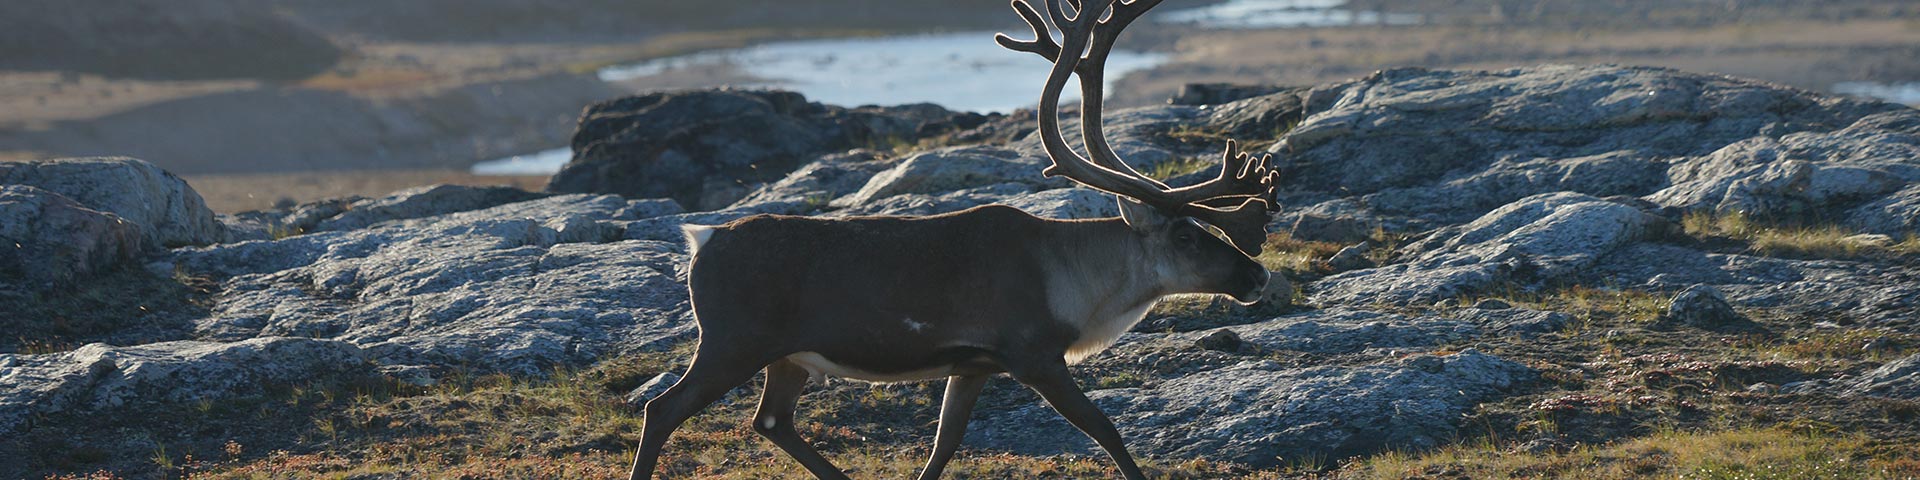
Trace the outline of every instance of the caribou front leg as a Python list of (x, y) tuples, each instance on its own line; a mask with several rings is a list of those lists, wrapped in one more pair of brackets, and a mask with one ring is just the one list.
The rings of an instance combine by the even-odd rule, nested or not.
[(1072, 424), (1091, 438), (1113, 458), (1125, 478), (1129, 480), (1146, 480), (1145, 476), (1127, 451), (1121, 436), (1108, 416), (1086, 396), (1073, 380), (1062, 356), (1055, 355), (1049, 358), (1007, 363), (1008, 371), (1013, 377), (1038, 393), (1058, 412)]

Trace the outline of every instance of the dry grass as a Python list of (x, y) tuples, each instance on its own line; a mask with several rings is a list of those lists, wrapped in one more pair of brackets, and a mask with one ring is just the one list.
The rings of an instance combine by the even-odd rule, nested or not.
[(1785, 343), (1773, 346), (1769, 350), (1789, 358), (1808, 359), (1861, 359), (1875, 361), (1885, 361), (1905, 357), (1920, 350), (1920, 335), (1877, 329), (1853, 329), (1833, 331), (1817, 331), (1787, 339)]
[(1337, 472), (1336, 478), (1369, 479), (1454, 478), (1490, 479), (1561, 478), (1619, 479), (1634, 478), (1733, 479), (1899, 479), (1920, 477), (1920, 456), (1911, 451), (1876, 451), (1876, 443), (1859, 434), (1832, 434), (1775, 427), (1706, 432), (1662, 431), (1648, 436), (1595, 446), (1580, 446), (1562, 453), (1532, 453), (1509, 446), (1488, 443), (1450, 446), (1421, 454), (1389, 453), (1365, 459)]
[(1900, 240), (1882, 236), (1865, 235), (1834, 224), (1799, 224), (1783, 222), (1765, 222), (1737, 212), (1722, 213), (1694, 212), (1683, 217), (1682, 226), (1687, 235), (1707, 240), (1728, 240), (1745, 243), (1749, 252), (1767, 256), (1816, 259), (1877, 258), (1899, 257), (1920, 255), (1920, 238), (1910, 233)]
[(1289, 234), (1283, 232), (1269, 234), (1262, 253), (1254, 259), (1272, 271), (1283, 271), (1297, 275), (1320, 275), (1331, 271), (1325, 262), (1345, 246), (1337, 243), (1296, 239)]

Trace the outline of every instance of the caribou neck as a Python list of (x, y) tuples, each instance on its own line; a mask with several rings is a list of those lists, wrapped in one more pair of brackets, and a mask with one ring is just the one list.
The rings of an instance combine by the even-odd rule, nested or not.
[(1103, 350), (1141, 319), (1145, 314), (1167, 291), (1159, 263), (1142, 238), (1117, 218), (1063, 222), (1039, 261), (1043, 267), (1049, 308), (1056, 319), (1076, 329), (1079, 336), (1069, 344), (1066, 357), (1070, 364)]

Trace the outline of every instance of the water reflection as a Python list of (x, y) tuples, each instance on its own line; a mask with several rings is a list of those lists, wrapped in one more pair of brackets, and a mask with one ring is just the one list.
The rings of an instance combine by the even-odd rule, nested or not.
[(1893, 83), (1871, 82), (1844, 82), (1835, 84), (1832, 88), (1834, 92), (1840, 94), (1870, 97), (1896, 103), (1920, 106), (1920, 82)]
[(1348, 5), (1347, 0), (1230, 0), (1223, 3), (1202, 7), (1170, 11), (1158, 17), (1163, 23), (1190, 23), (1209, 28), (1287, 28), (1382, 24), (1399, 25), (1423, 24), (1424, 17), (1418, 14), (1384, 13), (1373, 11), (1355, 11), (1339, 8)]

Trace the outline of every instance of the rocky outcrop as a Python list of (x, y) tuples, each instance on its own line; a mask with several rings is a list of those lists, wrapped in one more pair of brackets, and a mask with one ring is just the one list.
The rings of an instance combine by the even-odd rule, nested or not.
[(261, 394), (268, 386), (310, 382), (331, 374), (371, 372), (360, 349), (344, 342), (303, 338), (270, 337), (234, 342), (177, 341), (125, 347), (94, 343), (68, 352), (37, 355), (0, 354), (0, 435), (19, 429), (34, 415), (83, 412), (139, 404), (182, 403)]
[(573, 140), (574, 159), (548, 183), (548, 191), (571, 193), (614, 193), (636, 198), (672, 198), (695, 210), (715, 210), (729, 205), (740, 196), (708, 197), (709, 191), (776, 181), (814, 157), (855, 147), (910, 143), (928, 135), (976, 126), (988, 119), (977, 114), (957, 113), (929, 104), (888, 107), (841, 108), (812, 103), (797, 93), (778, 91), (712, 90), (647, 94), (594, 104), (582, 115)]
[(1386, 70), (1351, 82), (1319, 87), (1304, 96), (1309, 117), (1272, 149), (1295, 165), (1288, 181), (1302, 192), (1341, 190), (1360, 196), (1369, 211), (1425, 226), (1463, 221), (1522, 197), (1566, 190), (1595, 196), (1646, 195), (1664, 205), (1685, 208), (1750, 208), (1756, 205), (1784, 208), (1805, 199), (1815, 204), (1866, 200), (1887, 187), (1889, 176), (1912, 181), (1913, 110), (1892, 104), (1807, 93), (1758, 82), (1645, 67), (1589, 66), (1544, 66), (1497, 71), (1435, 71), (1415, 68)]
[(1673, 185), (1647, 196), (1656, 203), (1688, 210), (1736, 211), (1767, 218), (1801, 218), (1847, 207), (1878, 198), (1920, 178), (1920, 130), (1920, 112), (1905, 110), (1871, 114), (1841, 129), (1830, 131), (1806, 131), (1777, 136), (1758, 136), (1732, 143), (1711, 153), (1675, 163), (1667, 175)]
[(304, 233), (353, 230), (388, 221), (420, 218), (481, 209), (544, 197), (549, 195), (510, 187), (483, 187), (452, 185), (429, 185), (404, 190), (379, 198), (371, 199), (354, 197), (323, 200), (262, 211), (254, 211), (222, 216), (221, 221), (227, 225), (227, 241), (264, 240)]
[(1314, 301), (1329, 304), (1369, 304), (1377, 302), (1399, 305), (1424, 305), (1473, 293), (1508, 282), (1527, 284), (1576, 276), (1616, 248), (1634, 243), (1665, 230), (1664, 220), (1630, 206), (1576, 193), (1553, 193), (1530, 197), (1498, 209), (1467, 224), (1439, 229), (1424, 241), (1407, 247), (1408, 262), (1333, 275), (1309, 287)]
[(38, 290), (71, 283), (94, 273), (118, 266), (136, 257), (142, 250), (142, 233), (138, 227), (116, 215), (87, 208), (59, 194), (24, 185), (0, 185), (0, 253), (0, 289), (7, 289), (5, 285)]
[(490, 369), (537, 375), (554, 364), (579, 364), (619, 352), (635, 350), (691, 332), (685, 287), (675, 278), (685, 259), (678, 246), (648, 241), (621, 241), (629, 221), (679, 211), (669, 200), (624, 200), (614, 196), (566, 195), (426, 218), (388, 221), (372, 228), (301, 235), (274, 241), (255, 241), (176, 251), (171, 261), (186, 272), (228, 278), (210, 316), (197, 322), (198, 338), (232, 340), (264, 336), (297, 336), (342, 340), (366, 349), (370, 357), (386, 365), (488, 365)]
[(141, 160), (123, 157), (93, 157), (24, 162), (0, 162), (0, 185), (29, 185), (65, 196), (90, 209), (111, 213), (139, 228), (146, 243), (152, 247), (169, 247), (210, 244), (224, 239), (223, 229), (203, 200), (186, 182), (173, 174)]

